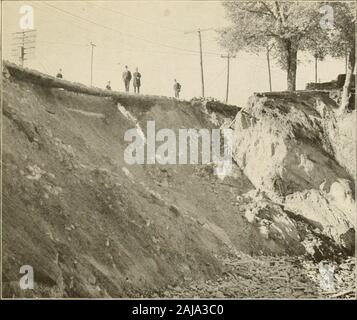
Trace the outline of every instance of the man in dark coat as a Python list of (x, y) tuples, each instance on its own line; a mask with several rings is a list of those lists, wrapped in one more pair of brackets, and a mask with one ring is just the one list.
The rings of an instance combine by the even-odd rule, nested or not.
[(140, 93), (141, 79), (141, 75), (138, 71), (138, 68), (136, 68), (136, 70), (133, 75), (133, 79), (134, 93), (138, 93), (138, 94)]
[(130, 80), (131, 82), (132, 75), (128, 68), (128, 66), (125, 66), (125, 72), (124, 70), (122, 77), (123, 75), (123, 79), (125, 87), (125, 91), (128, 92), (129, 92)]
[(175, 78), (174, 80), (174, 86), (173, 86), (175, 94), (175, 98), (179, 98), (179, 94), (181, 90), (181, 87), (180, 82), (179, 84)]
[(56, 77), (62, 79), (63, 77), (62, 73), (62, 69), (59, 69), (58, 73), (57, 73)]

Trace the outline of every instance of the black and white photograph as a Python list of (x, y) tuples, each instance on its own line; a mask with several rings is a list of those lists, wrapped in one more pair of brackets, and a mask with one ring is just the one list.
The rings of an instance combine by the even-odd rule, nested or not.
[[(356, 24), (356, 1), (209, 1), (154, 0), (110, 1), (17, 1), (1, 0), (1, 299), (6, 300), (112, 300), (163, 301), (211, 301), (214, 305), (182, 305), (174, 312), (192, 317), (208, 314), (224, 315), (222, 303), (227, 300), (356, 300), (355, 232), (356, 220), (356, 112), (355, 108)], [(164, 308), (151, 309), (138, 303), (129, 313), (148, 319), (165, 318), (170, 310)]]

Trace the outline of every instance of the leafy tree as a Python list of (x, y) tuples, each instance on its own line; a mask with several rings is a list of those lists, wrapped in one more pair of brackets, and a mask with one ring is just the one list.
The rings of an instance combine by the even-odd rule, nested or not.
[(304, 42), (304, 47), (301, 49), (308, 51), (313, 55), (315, 63), (315, 84), (318, 80), (318, 71), (317, 69), (318, 65), (318, 61), (323, 61), (329, 53), (331, 44), (327, 31), (322, 29), (320, 25), (314, 32), (311, 32)]
[(235, 52), (240, 50), (253, 51), (260, 50), (267, 47), (267, 43), (274, 43), (274, 50), (273, 54), (277, 59), (282, 68), (287, 71), (287, 88), (290, 92), (296, 90), (297, 55), (299, 50), (303, 50), (306, 42), (310, 35), (317, 27), (321, 18), (321, 14), (319, 10), (320, 4), (316, 2), (281, 2), (277, 1), (271, 2), (259, 1), (243, 2), (237, 1), (224, 1), (223, 5), (225, 8), (227, 17), (232, 21), (232, 27), (221, 30), (221, 45), (231, 51)]
[(327, 55), (331, 55), (332, 57), (343, 58), (347, 57), (347, 71), (341, 97), (341, 110), (345, 111), (349, 105), (350, 93), (355, 65), (355, 25), (356, 21), (355, 10), (355, 2), (324, 2), (320, 4), (322, 8), (327, 8), (329, 12), (330, 27), (326, 28), (322, 25), (313, 27), (315, 28), (310, 34), (304, 44), (304, 49), (305, 49), (313, 54), (315, 58), (315, 63), (318, 59), (322, 59)]
[(350, 93), (352, 84), (353, 74), (355, 66), (355, 53), (356, 37), (355, 33), (356, 15), (355, 2), (333, 2), (328, 4), (333, 8), (334, 16), (334, 27), (329, 34), (329, 51), (332, 56), (337, 57), (344, 57), (347, 53), (347, 70), (341, 98), (341, 110), (345, 111), (349, 105)]

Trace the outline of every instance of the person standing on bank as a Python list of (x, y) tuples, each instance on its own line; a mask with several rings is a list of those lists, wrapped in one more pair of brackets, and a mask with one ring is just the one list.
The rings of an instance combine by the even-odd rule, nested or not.
[(106, 87), (107, 90), (111, 90), (111, 81), (108, 81)]
[(56, 77), (62, 79), (63, 77), (62, 70), (61, 67), (56, 75)]
[(132, 75), (129, 69), (128, 70), (128, 66), (125, 66), (125, 72), (124, 70), (122, 77), (123, 75), (123, 79), (125, 87), (125, 91), (128, 92), (129, 92), (130, 83), (132, 76)]
[(179, 96), (181, 90), (181, 87), (180, 82), (179, 84), (175, 78), (174, 80), (174, 84), (173, 89), (174, 87), (175, 98), (177, 98), (178, 100)]
[(141, 79), (141, 75), (138, 71), (138, 68), (136, 68), (136, 70), (133, 75), (133, 79), (134, 93), (138, 93), (138, 94), (140, 93)]

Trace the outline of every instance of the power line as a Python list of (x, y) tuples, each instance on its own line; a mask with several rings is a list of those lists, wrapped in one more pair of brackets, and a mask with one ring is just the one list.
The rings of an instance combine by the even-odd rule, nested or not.
[(225, 67), (220, 71), (218, 72), (214, 75), (215, 77), (212, 81), (208, 83), (206, 87), (207, 89), (211, 88), (212, 85), (223, 75), (226, 70), (226, 67)]
[[(74, 14), (70, 12), (52, 5), (46, 2), (44, 2), (44, 4), (54, 9), (73, 17), (77, 19), (80, 19), (89, 23), (120, 34), (121, 35), (134, 38), (148, 43), (160, 46), (187, 52), (199, 53), (200, 52), (194, 50), (181, 48), (153, 41), (143, 38), (136, 36), (136, 35), (124, 33), (117, 29), (104, 25), (101, 24), (86, 18)], [(217, 53), (209, 52), (205, 52), (205, 54), (220, 55)]]
[[(33, 6), (42, 11), (47, 12), (47, 10), (52, 11), (53, 8), (49, 7), (39, 6), (40, 5), (34, 3)], [(217, 56), (221, 54), (216, 52), (212, 52), (206, 51), (208, 52), (203, 52), (203, 54), (208, 54), (213, 56)], [(88, 31), (89, 30), (81, 26), (74, 24), (73, 25), (73, 26), (79, 29), (86, 31)], [(68, 22), (69, 20), (64, 17), (58, 17), (58, 19)], [(86, 1), (93, 6), (101, 7), (100, 6), (97, 6), (99, 5)], [(150, 24), (155, 24), (146, 20), (142, 20), (144, 23), (144, 21)], [(213, 30), (217, 30), (223, 27), (215, 27), (217, 28), (212, 28)], [(166, 28), (167, 27), (157, 24), (158, 27)], [(176, 33), (181, 33), (185, 31), (179, 31), (178, 29), (174, 29), (177, 30)], [(90, 39), (85, 35), (84, 35), (87, 41), (88, 41), (92, 40)], [(106, 10), (110, 10), (114, 11), (111, 9), (110, 9), (102, 7), (102, 8)], [(132, 16), (131, 16), (130, 17), (141, 20), (140, 19)], [(103, 35), (99, 35), (101, 36), (102, 39), (103, 37)], [(72, 22), (74, 22), (73, 19)], [(195, 53), (198, 54), (198, 52)]]
[(36, 60), (44, 70), (45, 72), (45, 73), (49, 74), (48, 70), (47, 69), (41, 61), (41, 60), (36, 58)]
[[(179, 54), (192, 55), (196, 55), (200, 53), (192, 51), (187, 52), (183, 52), (182, 53), (181, 48), (179, 52), (172, 52), (152, 51), (144, 50), (140, 49), (140, 52), (156, 53), (161, 54)], [(42, 41), (37, 41), (39, 42), (46, 43), (52, 45), (66, 45), (71, 46), (69, 45), (76, 46), (89, 46), (83, 44), (75, 43), (71, 44), (71, 43), (58, 42)], [(51, 10), (53, 9), (50, 7), (44, 7), (35, 5), (37, 9), (44, 11), (44, 9), (52, 11)], [(73, 26), (82, 30), (86, 31), (88, 30), (83, 27), (79, 26), (75, 24), (73, 24)], [(203, 52), (204, 55), (208, 54), (214, 57), (218, 54), (210, 52)], [(60, 19), (67, 23), (69, 22), (69, 20), (59, 17), (55, 19)], [(99, 45), (98, 47), (107, 48), (109, 47)], [(90, 41), (91, 40), (87, 37), (86, 36), (86, 40)], [(116, 50), (118, 50), (114, 48), (110, 48), (108, 49)], [(133, 47), (133, 51), (137, 51), (134, 49)], [(125, 51), (130, 51), (126, 49), (125, 49)], [(74, 22), (76, 21), (72, 21), (70, 23)]]
[(72, 46), (87, 47), (90, 45), (86, 44), (72, 43), (60, 42), (55, 41), (57, 42), (46, 41), (40, 40), (42, 41), (38, 41), (36, 42), (41, 43), (53, 45), (63, 45)]
[(51, 69), (52, 69), (51, 65), (45, 56), (42, 56), (41, 59), (44, 65), (47, 66), (47, 70), (48, 70), (50, 74), (51, 72), (50, 68)]
[[(38, 6), (38, 4), (32, 3), (31, 5), (35, 7), (35, 8), (40, 10), (47, 14), (48, 14), (48, 11), (52, 12), (51, 8), (44, 7), (42, 6)], [(75, 27), (79, 29), (87, 32), (88, 30), (85, 28), (76, 24), (71, 24)], [(63, 17), (57, 17), (55, 18), (63, 21), (67, 23), (71, 20), (69, 20)], [(89, 39), (85, 34), (84, 36), (88, 42), (89, 40)], [(71, 22), (73, 23), (73, 19)]]
[[(170, 51), (164, 51), (150, 50), (140, 49), (140, 53), (144, 52), (147, 53), (163, 54), (168, 55), (187, 55), (196, 56), (199, 54), (197, 53), (184, 52)], [(57, 45), (66, 46), (89, 47), (89, 44), (74, 43), (60, 42), (43, 41), (41, 40), (42, 41), (37, 41), (38, 43), (42, 43), (46, 45), (50, 45), (59, 46)], [(97, 48), (108, 50), (119, 50), (119, 48), (109, 47), (101, 45), (97, 45)], [(138, 50), (134, 48), (122, 48), (121, 46), (120, 50), (122, 51), (131, 52), (138, 52)]]
[(109, 11), (116, 14), (130, 18), (140, 22), (144, 23), (158, 27), (180, 33), (184, 32), (183, 30), (179, 30), (171, 27), (165, 26), (155, 23), (142, 19), (126, 14), (119, 11), (115, 10), (100, 6), (96, 4), (90, 2), (86, 2), (93, 6)]
[[(73, 43), (61, 42), (41, 41), (37, 42), (52, 45), (62, 45), (67, 46), (65, 45), (72, 46), (87, 47), (91, 45), (87, 44)], [(157, 51), (140, 49), (140, 52), (154, 53), (165, 54), (193, 55), (197, 56), (198, 55), (193, 53), (179, 52)], [(119, 48), (110, 47), (102, 45), (97, 45), (97, 49), (98, 48), (109, 50), (119, 50)], [(134, 48), (122, 48), (121, 46), (120, 50), (123, 51), (134, 52), (138, 52), (138, 50)]]

